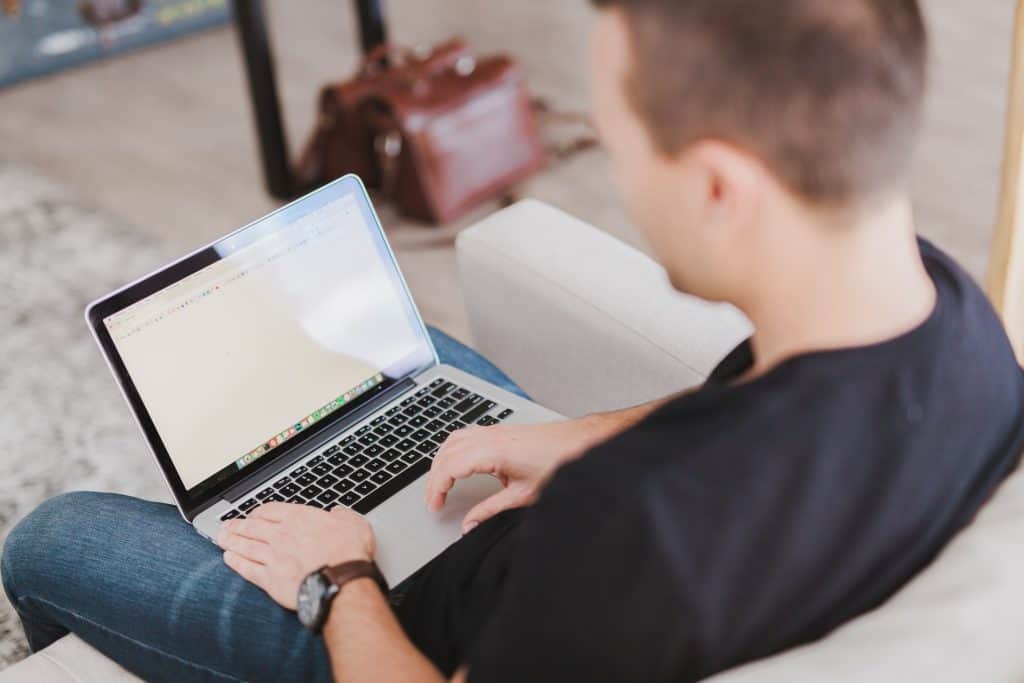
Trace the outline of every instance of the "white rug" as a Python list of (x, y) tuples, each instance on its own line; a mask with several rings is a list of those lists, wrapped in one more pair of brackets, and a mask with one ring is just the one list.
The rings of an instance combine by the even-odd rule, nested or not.
[[(42, 501), (61, 492), (78, 489), (114, 491), (160, 500), (170, 500), (155, 464), (83, 320), (83, 310), (89, 301), (162, 264), (174, 255), (160, 245), (89, 208), (88, 202), (16, 164), (0, 162), (0, 543), (15, 523)], [(28, 654), (19, 622), (4, 597), (0, 595), (0, 669)]]

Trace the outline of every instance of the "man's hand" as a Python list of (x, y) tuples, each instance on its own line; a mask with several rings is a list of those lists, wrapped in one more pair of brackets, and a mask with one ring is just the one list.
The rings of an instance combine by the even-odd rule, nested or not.
[(559, 466), (583, 453), (595, 442), (607, 435), (596, 416), (579, 420), (537, 425), (502, 425), (490, 427), (471, 427), (456, 431), (447, 439), (434, 460), (427, 484), (427, 506), (434, 511), (440, 510), (456, 481), (480, 473), (494, 475), (503, 483), (504, 489), (483, 501), (469, 511), (463, 521), (462, 530), (466, 533), (483, 521), (504, 510), (532, 504), (544, 483)]
[(329, 512), (308, 506), (279, 503), (269, 503), (258, 507), (247, 519), (226, 521), (217, 540), (224, 553), (225, 563), (244, 578), (262, 589), (279, 604), (290, 610), (296, 609), (297, 593), (302, 580), (312, 572), (324, 566), (331, 566), (354, 560), (372, 560), (375, 552), (375, 538), (369, 522), (359, 514), (341, 506)]

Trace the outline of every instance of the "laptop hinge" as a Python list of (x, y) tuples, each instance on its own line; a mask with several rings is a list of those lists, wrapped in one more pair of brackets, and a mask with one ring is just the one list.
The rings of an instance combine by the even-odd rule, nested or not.
[(210, 501), (195, 513), (196, 516), (219, 500), (223, 499), (235, 502), (259, 486), (263, 482), (276, 476), (313, 452), (323, 447), (356, 424), (399, 396), (417, 385), (413, 378), (407, 378), (385, 391), (365, 405), (360, 407), (317, 440), (281, 457), (278, 461), (242, 480)]

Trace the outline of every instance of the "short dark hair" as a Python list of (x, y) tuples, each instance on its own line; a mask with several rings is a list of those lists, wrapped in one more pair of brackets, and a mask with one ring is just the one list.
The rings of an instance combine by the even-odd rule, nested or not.
[(786, 186), (814, 204), (846, 206), (867, 199), (906, 181), (921, 119), (927, 78), (928, 36), (917, 0), (592, 0), (600, 8), (618, 8), (625, 13), (633, 42), (634, 68), (626, 84), (629, 98), (660, 152), (671, 155), (702, 139), (717, 139), (737, 145), (758, 157)]

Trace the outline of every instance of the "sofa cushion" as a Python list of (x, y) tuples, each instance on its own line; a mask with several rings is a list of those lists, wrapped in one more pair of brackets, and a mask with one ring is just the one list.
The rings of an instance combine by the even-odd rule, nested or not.
[(135, 683), (141, 680), (125, 670), (74, 635), (68, 635), (28, 658), (0, 672), (0, 683)]
[(972, 525), (955, 537), (934, 563), (880, 608), (845, 625), (820, 641), (712, 678), (713, 683), (818, 683), (824, 679), (833, 683), (870, 681), (874, 683), (918, 681), (933, 683), (975, 681), (995, 682), (1024, 680), (1024, 558), (1024, 471), (1018, 470), (1003, 484)]

